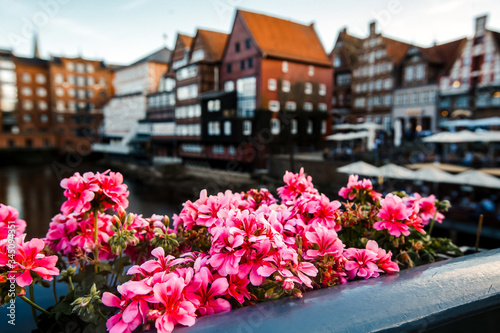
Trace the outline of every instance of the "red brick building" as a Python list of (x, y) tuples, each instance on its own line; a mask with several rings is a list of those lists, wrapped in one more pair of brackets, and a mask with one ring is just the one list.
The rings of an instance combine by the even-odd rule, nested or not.
[[(223, 54), (220, 75), (220, 88), (227, 93), (236, 92), (235, 113), (221, 112), (221, 122), (210, 125), (215, 129), (231, 125), (222, 125), (223, 117), (234, 123), (232, 127), (241, 132), (236, 136), (242, 136), (244, 143), (240, 140), (238, 147), (248, 146), (245, 142), (256, 142), (256, 151), (251, 160), (244, 161), (263, 168), (266, 155), (269, 151), (278, 151), (295, 146), (306, 146), (317, 145), (323, 136), (329, 133), (331, 121), (328, 112), (331, 106), (332, 84), (332, 65), (315, 31), (313, 24), (305, 25), (261, 14), (238, 10)], [(222, 144), (216, 144), (217, 151), (225, 154), (232, 146)], [(215, 130), (215, 137), (224, 137), (224, 132)], [(241, 152), (236, 152), (231, 156), (242, 156)], [(236, 135), (233, 130), (228, 130), (231, 136)]]

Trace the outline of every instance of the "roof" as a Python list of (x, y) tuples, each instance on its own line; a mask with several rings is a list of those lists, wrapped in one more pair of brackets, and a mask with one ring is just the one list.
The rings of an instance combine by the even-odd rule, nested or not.
[(342, 57), (341, 65), (340, 68), (346, 67), (351, 67), (356, 64), (358, 53), (362, 47), (363, 41), (362, 39), (354, 36), (347, 33), (347, 29), (343, 28), (339, 33), (335, 44), (330, 55), (332, 62), (333, 60), (333, 56), (336, 54)]
[[(150, 62), (169, 63), (171, 56), (171, 50), (166, 47), (164, 47), (160, 49), (138, 60), (134, 62), (130, 65), (129, 66), (137, 65), (137, 64), (145, 62)], [(128, 67), (127, 65), (123, 68)]]
[(194, 37), (189, 36), (184, 34), (180, 34), (179, 32), (178, 37), (178, 39), (180, 39), (184, 46), (187, 47), (191, 47)]
[(197, 37), (201, 37), (204, 43), (205, 50), (208, 55), (210, 60), (220, 60), (222, 57), (224, 49), (228, 36), (228, 34), (208, 30), (204, 30), (198, 29)]
[(386, 37), (382, 37), (384, 43), (385, 43), (386, 47), (387, 55), (393, 57), (395, 63), (398, 64), (403, 58), (407, 52), (411, 45), (407, 43), (396, 40)]
[(16, 62), (19, 63), (30, 65), (48, 66), (50, 61), (42, 59), (38, 58), (30, 58), (20, 57), (16, 56), (15, 59)]
[(462, 38), (457, 40), (442, 44), (433, 46), (428, 48), (419, 48), (422, 55), (425, 58), (430, 62), (438, 64), (442, 64), (446, 73), (456, 59), (457, 53), (465, 44), (468, 38)]
[(305, 25), (282, 19), (261, 14), (241, 10), (237, 10), (237, 16), (240, 15), (264, 56), (268, 56), (295, 61), (307, 62), (321, 65), (330, 66), (331, 64), (321, 42), (316, 33), (313, 25)]

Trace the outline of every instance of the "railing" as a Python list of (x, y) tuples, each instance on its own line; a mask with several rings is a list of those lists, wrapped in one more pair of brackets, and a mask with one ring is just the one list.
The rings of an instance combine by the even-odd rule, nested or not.
[(176, 327), (176, 333), (197, 332), (350, 332), (475, 332), (497, 332), (500, 323), (500, 249), (498, 249), (407, 270), (395, 275), (389, 275), (305, 293), (302, 299), (290, 298), (260, 304), (216, 315), (199, 318), (193, 327)]

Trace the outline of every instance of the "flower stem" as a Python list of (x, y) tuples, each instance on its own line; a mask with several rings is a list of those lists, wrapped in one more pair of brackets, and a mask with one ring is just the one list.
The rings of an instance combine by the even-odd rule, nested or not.
[(56, 279), (53, 279), (52, 285), (52, 289), (55, 302), (56, 304), (58, 300), (56, 288)]
[(68, 276), (68, 282), (69, 282), (68, 286), (70, 289), (70, 291), (73, 291), (74, 289), (74, 287), (71, 276)]
[(99, 259), (98, 240), (98, 213), (97, 209), (94, 209), (94, 251), (93, 249), (94, 255), (94, 260), (95, 264), (94, 269), (95, 269), (95, 273), (98, 273), (98, 268), (97, 263)]
[(434, 214), (431, 222), (430, 225), (428, 236), (430, 237), (433, 229), (437, 214), (437, 208)]

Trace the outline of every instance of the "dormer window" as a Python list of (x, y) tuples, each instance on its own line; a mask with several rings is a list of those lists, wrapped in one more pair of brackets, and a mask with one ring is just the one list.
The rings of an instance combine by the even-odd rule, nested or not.
[(289, 69), (288, 63), (287, 61), (283, 61), (282, 64), (282, 71), (283, 73), (287, 73)]
[(194, 51), (192, 54), (191, 61), (194, 62), (199, 61), (204, 59), (204, 50), (202, 49), (201, 49)]

